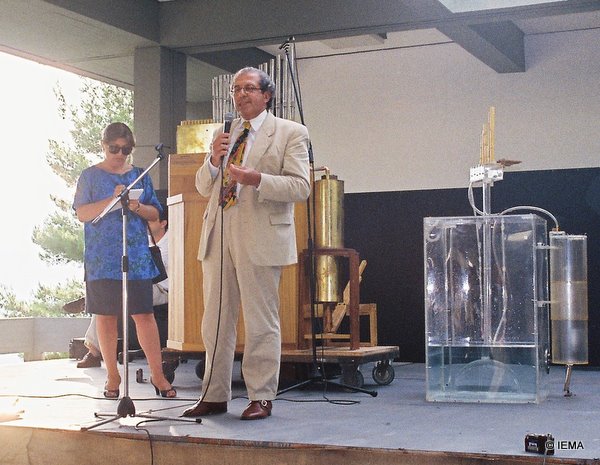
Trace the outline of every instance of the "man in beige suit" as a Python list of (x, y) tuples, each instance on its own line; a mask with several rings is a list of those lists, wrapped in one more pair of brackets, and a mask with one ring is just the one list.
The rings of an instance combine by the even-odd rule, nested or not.
[[(310, 191), (308, 153), (308, 131), (303, 125), (275, 117), (269, 111), (275, 85), (267, 74), (255, 68), (244, 68), (235, 74), (231, 91), (240, 118), (233, 121), (230, 133), (219, 132), (213, 140), (210, 153), (196, 175), (196, 186), (199, 193), (210, 198), (204, 217), (198, 257), (203, 268), (204, 314), (202, 324), (203, 341), (206, 348), (206, 363), (202, 395), (195, 405), (184, 411), (183, 416), (195, 417), (226, 412), (231, 395), (231, 381), (240, 303), (244, 313), (245, 341), (242, 368), (250, 402), (240, 417), (245, 420), (261, 419), (270, 416), (278, 384), (281, 344), (278, 289), (282, 266), (295, 263), (297, 259), (294, 220), (294, 203), (308, 199)], [(224, 206), (227, 202), (223, 198), (223, 170), (226, 185), (233, 181), (233, 204)], [(228, 158), (236, 159), (232, 152), (243, 154), (241, 165), (228, 164)], [(246, 138), (244, 148), (237, 150), (237, 141), (242, 132)]]

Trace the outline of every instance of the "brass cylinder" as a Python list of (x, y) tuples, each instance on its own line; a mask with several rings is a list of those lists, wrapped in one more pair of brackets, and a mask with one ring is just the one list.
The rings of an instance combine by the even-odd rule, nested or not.
[[(344, 221), (343, 208), (344, 183), (328, 173), (315, 183), (315, 244), (317, 249), (338, 248), (344, 248), (343, 239), (344, 235), (343, 226)], [(344, 298), (340, 278), (340, 257), (324, 255), (317, 255), (315, 261), (316, 287), (316, 302), (341, 302)]]

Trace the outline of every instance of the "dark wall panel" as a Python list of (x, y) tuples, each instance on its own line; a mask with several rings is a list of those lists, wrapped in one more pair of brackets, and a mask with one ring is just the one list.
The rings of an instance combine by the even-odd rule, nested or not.
[[(451, 189), (346, 194), (344, 199), (345, 219), (345, 246), (356, 249), (368, 263), (361, 286), (361, 302), (376, 303), (378, 308), (378, 331), (379, 345), (399, 345), (400, 359), (406, 361), (425, 362), (424, 332), (423, 259), (423, 218), (443, 216), (472, 216), (472, 211), (468, 202), (466, 188)], [(590, 365), (600, 366), (600, 318), (600, 269), (600, 168), (521, 172), (505, 172), (503, 181), (497, 182), (492, 189), (492, 212), (497, 213), (509, 207), (529, 205), (546, 209), (556, 217), (562, 230), (570, 234), (588, 234), (589, 347)], [(481, 209), (481, 189), (475, 189), (476, 204)], [(548, 218), (548, 231), (555, 226)]]

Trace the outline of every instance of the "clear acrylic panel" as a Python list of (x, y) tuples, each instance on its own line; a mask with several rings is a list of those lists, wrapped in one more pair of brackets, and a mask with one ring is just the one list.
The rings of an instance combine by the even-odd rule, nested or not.
[(433, 401), (495, 402), (538, 402), (547, 396), (548, 339), (547, 252), (543, 246), (546, 242), (546, 222), (535, 215), (493, 215), (495, 216), (424, 218), (425, 317), (426, 324), (427, 399)]

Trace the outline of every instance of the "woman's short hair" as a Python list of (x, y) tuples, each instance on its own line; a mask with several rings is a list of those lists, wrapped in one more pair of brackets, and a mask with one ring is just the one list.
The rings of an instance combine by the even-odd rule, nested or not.
[(103, 130), (102, 139), (103, 143), (107, 144), (121, 138), (125, 138), (130, 146), (135, 147), (135, 141), (134, 136), (131, 130), (125, 123), (119, 122), (115, 122), (110, 124)]

